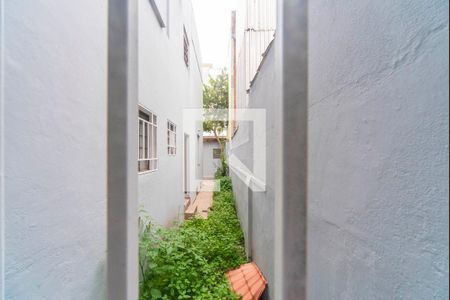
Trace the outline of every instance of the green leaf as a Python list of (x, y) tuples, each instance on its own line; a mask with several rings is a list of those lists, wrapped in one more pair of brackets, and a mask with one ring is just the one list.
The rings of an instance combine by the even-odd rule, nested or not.
[(156, 289), (152, 289), (151, 291), (151, 295), (152, 299), (158, 299), (162, 297), (162, 295), (160, 291), (161, 290)]
[(140, 236), (140, 264), (146, 277), (141, 277), (140, 288), (140, 300), (159, 299), (197, 299), (201, 300), (216, 299), (238, 299), (231, 290), (224, 274), (228, 271), (237, 267), (245, 262), (244, 239), (237, 216), (230, 178), (221, 177), (221, 184), (223, 188), (221, 192), (214, 193), (213, 208), (208, 219), (192, 219), (168, 229), (151, 224), (141, 228), (142, 232)]

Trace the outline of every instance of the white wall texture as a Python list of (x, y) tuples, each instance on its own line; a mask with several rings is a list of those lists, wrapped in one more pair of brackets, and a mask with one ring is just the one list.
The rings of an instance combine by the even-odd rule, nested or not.
[(308, 271), (308, 291), (310, 299), (446, 299), (448, 295), (448, 210), (449, 206), (448, 173), (448, 79), (448, 1), (377, 1), (361, 0), (341, 2), (321, 0), (309, 2), (309, 100)]
[[(190, 175), (191, 183), (196, 177), (201, 178), (202, 168), (201, 152), (202, 148), (202, 130), (201, 122), (201, 113), (195, 112), (195, 118), (183, 118), (183, 109), (202, 109), (202, 82), (200, 65), (201, 59), (194, 17), (190, 1), (170, 1), (168, 7), (168, 16), (166, 29), (161, 27), (148, 0), (139, 0), (139, 100), (140, 104), (158, 116), (158, 147), (159, 169), (154, 172), (139, 175), (139, 202), (155, 222), (164, 225), (169, 225), (183, 216), (183, 146), (185, 133), (189, 135)], [(171, 121), (177, 125), (177, 156), (169, 156), (167, 152), (167, 120)], [(190, 68), (186, 67), (183, 56), (183, 25), (185, 26), (190, 40)], [(196, 139), (199, 133), (201, 138)], [(192, 197), (196, 194), (193, 190)]]
[[(5, 181), (5, 245), (6, 299), (105, 299), (106, 227), (106, 153), (107, 1), (56, 1), (52, 0), (27, 2), (9, 1), (4, 3), (4, 39), (5, 109), (4, 113)], [(190, 134), (190, 153), (191, 179), (202, 176), (202, 138), (197, 139), (197, 133), (201, 134), (201, 122), (189, 122), (183, 127), (182, 108), (202, 108), (202, 90), (201, 73), (198, 65), (201, 60), (190, 1), (170, 2), (170, 21), (168, 29), (161, 29), (148, 2), (143, 0), (140, 4), (140, 87), (139, 91), (140, 103), (158, 115), (159, 121), (158, 139), (159, 171), (140, 176), (139, 194), (141, 202), (158, 223), (168, 224), (180, 215), (183, 202), (183, 134)], [(168, 119), (177, 124), (177, 157), (168, 157), (166, 123)], [(190, 57), (191, 67), (186, 69), (183, 59), (182, 33), (184, 23), (191, 39)]]
[[(278, 78), (280, 71), (276, 59), (280, 49), (274, 44), (268, 52), (249, 93), (249, 109), (267, 109), (265, 130), (267, 142), (266, 155), (266, 192), (256, 192), (251, 190), (246, 183), (241, 180), (234, 169), (230, 167), (230, 175), (233, 181), (233, 189), (236, 199), (238, 214), (244, 234), (247, 254), (252, 260), (256, 262), (269, 283), (265, 296), (272, 300), (274, 296), (274, 267), (275, 263), (274, 259), (274, 219), (276, 174), (275, 170), (279, 168), (275, 158), (279, 156), (281, 148), (279, 141), (281, 134), (281, 105), (274, 99), (278, 99), (281, 88)], [(230, 144), (230, 152), (238, 157), (248, 170), (254, 171), (255, 166), (254, 157), (254, 126), (253, 122), (240, 121), (239, 127)]]
[(5, 136), (5, 239), (6, 299), (105, 299), (106, 223), (106, 120), (107, 2), (86, 0), (72, 1), (46, 0), (42, 1), (4, 1), (4, 56)]
[[(411, 1), (394, 3), (390, 1), (348, 1), (344, 3), (326, 0), (309, 1), (309, 33), (308, 208), (308, 230), (307, 249), (308, 299), (448, 299), (448, 211), (449, 207), (448, 172), (448, 96), (448, 1)], [(266, 193), (249, 193), (248, 188), (231, 172), (239, 215), (246, 236), (247, 248), (269, 281), (267, 297), (273, 298), (275, 262), (273, 244), (277, 239), (273, 230), (273, 212), (276, 182), (272, 175), (280, 167), (272, 160), (280, 153), (281, 145), (274, 142), (277, 136), (295, 134), (280, 131), (279, 101), (277, 79), (278, 42), (267, 55), (249, 95), (249, 108), (268, 108), (267, 129), (268, 138), (267, 187)], [(232, 143), (242, 145), (230, 150), (252, 169), (251, 146), (238, 143), (252, 138), (245, 123), (241, 123)]]
[(211, 140), (204, 140), (203, 145), (203, 176), (206, 178), (214, 178), (215, 174), (217, 170), (220, 165), (220, 159), (214, 159), (213, 154), (213, 150), (216, 149), (220, 149), (220, 147), (217, 141)]

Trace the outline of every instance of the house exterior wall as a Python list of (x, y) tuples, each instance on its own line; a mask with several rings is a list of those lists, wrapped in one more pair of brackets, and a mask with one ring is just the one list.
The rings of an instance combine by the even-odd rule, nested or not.
[[(279, 101), (281, 90), (281, 83), (279, 79), (281, 74), (281, 66), (277, 61), (277, 47), (273, 42), (276, 25), (276, 1), (272, 0), (262, 1), (241, 1), (232, 24), (232, 44), (236, 42), (236, 50), (232, 50), (231, 66), (230, 70), (234, 70), (232, 78), (234, 85), (230, 85), (232, 93), (230, 104), (230, 126), (229, 133), (231, 137), (228, 154), (236, 157), (242, 164), (243, 169), (230, 163), (230, 176), (233, 182), (233, 190), (235, 197), (238, 214), (244, 234), (246, 251), (248, 258), (256, 262), (269, 283), (263, 298), (269, 299), (274, 297), (274, 281), (275, 277), (274, 260), (274, 221), (275, 179), (276, 157), (280, 155), (281, 119), (281, 109)], [(266, 109), (266, 127), (263, 131), (266, 135), (266, 192), (255, 191), (250, 188), (252, 175), (246, 172), (255, 172), (254, 152), (262, 149), (254, 149), (254, 123), (250, 121), (235, 120), (236, 116), (250, 118), (251, 112), (242, 113), (242, 109)]]
[[(269, 283), (265, 297), (273, 298), (274, 271), (274, 225), (275, 175), (276, 162), (273, 158), (279, 154), (280, 149), (279, 138), (281, 134), (280, 120), (281, 112), (279, 104), (273, 99), (277, 99), (281, 88), (276, 76), (280, 76), (280, 70), (276, 66), (276, 57), (277, 49), (272, 47), (265, 58), (257, 77), (249, 94), (249, 109), (267, 109), (265, 130), (267, 142), (266, 163), (266, 192), (253, 191), (237, 174), (238, 170), (231, 167), (230, 172), (233, 182), (233, 187), (239, 216), (245, 237), (247, 254), (252, 260), (256, 262)], [(254, 167), (253, 154), (254, 150), (253, 145), (253, 123), (244, 121), (239, 123), (239, 127), (230, 145), (230, 152), (238, 157), (245, 167), (252, 171)]]
[(230, 78), (229, 109), (230, 113), (229, 117), (230, 123), (228, 133), (231, 138), (237, 128), (235, 121), (237, 109), (245, 109), (249, 104), (247, 91), (249, 88), (257, 73), (265, 52), (274, 38), (277, 24), (277, 0), (244, 0), (237, 3), (237, 10), (232, 12), (231, 18), (232, 26), (231, 25), (230, 52), (231, 56), (230, 63)]
[(214, 159), (213, 154), (213, 150), (216, 149), (220, 149), (218, 142), (210, 139), (208, 140), (204, 140), (203, 145), (203, 177), (206, 178), (214, 178), (217, 170), (220, 165), (220, 159)]
[(308, 235), (308, 291), (310, 299), (445, 299), (448, 295), (448, 211), (449, 207), (448, 172), (448, 62), (448, 1), (402, 2), (357, 0), (340, 4), (328, 1), (309, 1), (309, 136)]
[[(441, 1), (392, 5), (390, 1), (353, 1), (344, 5), (322, 1), (309, 1), (309, 22), (308, 194), (307, 289), (308, 299), (384, 299), (388, 298), (423, 299), (444, 299), (448, 294), (448, 79), (448, 3)], [(261, 268), (269, 283), (266, 296), (273, 299), (277, 268), (274, 259), (274, 244), (279, 238), (273, 230), (274, 224), (273, 207), (277, 197), (277, 170), (282, 167), (275, 162), (282, 150), (279, 137), (296, 134), (281, 131), (280, 92), (279, 78), (282, 72), (278, 63), (281, 55), (277, 35), (249, 91), (247, 108), (267, 108), (267, 172), (266, 193), (252, 192), (231, 168), (231, 173), (239, 216), (244, 232), (248, 254)], [(230, 154), (236, 155), (251, 171), (253, 167), (251, 125), (241, 122), (230, 144)]]
[[(2, 109), (2, 147), (4, 158), (4, 180), (2, 184), (4, 199), (2, 230), (5, 234), (3, 248), (5, 255), (5, 295), (7, 299), (106, 299), (107, 223), (107, 114), (108, 8), (107, 1), (79, 1), (73, 2), (48, 0), (33, 2), (8, 1), (3, 4), (1, 14), (3, 53), (2, 67), (4, 102)], [(158, 142), (159, 171), (139, 176), (139, 199), (156, 221), (165, 225), (176, 219), (183, 202), (183, 137), (186, 132), (190, 137), (190, 178), (202, 177), (202, 128), (199, 113), (183, 118), (183, 108), (202, 108), (202, 84), (199, 66), (201, 60), (191, 7), (188, 1), (171, 2), (166, 12), (173, 14), (172, 21), (167, 23), (168, 33), (155, 22), (155, 15), (148, 1), (139, 1), (140, 82), (139, 97), (142, 105), (159, 116)], [(177, 124), (177, 156), (167, 156), (167, 119)], [(184, 66), (182, 40), (183, 22), (191, 40), (189, 70)]]
[(50, 0), (45, 1), (4, 1), (2, 6), (3, 24), (4, 78), (3, 144), (4, 150), (4, 188), (5, 276), (5, 299), (106, 299), (106, 158), (107, 24), (107, 1), (68, 1)]
[[(156, 5), (165, 5), (160, 11), (166, 11), (165, 18), (165, 28), (161, 27), (153, 8), (148, 0), (139, 0), (139, 104), (158, 116), (158, 139), (157, 143), (159, 166), (156, 171), (139, 175), (139, 188), (138, 195), (140, 204), (155, 222), (164, 225), (169, 225), (183, 217), (183, 189), (184, 134), (189, 135), (189, 152), (190, 182), (195, 185), (194, 178), (201, 178), (202, 168), (202, 134), (201, 115), (197, 111), (193, 117), (184, 117), (183, 113), (184, 109), (202, 108), (202, 82), (200, 65), (201, 61), (195, 24), (190, 1), (156, 1)], [(177, 155), (169, 156), (167, 150), (167, 123), (168, 119), (177, 126)], [(183, 54), (183, 25), (188, 33), (190, 44), (190, 67), (186, 67)], [(190, 192), (191, 198), (195, 197), (195, 186)]]

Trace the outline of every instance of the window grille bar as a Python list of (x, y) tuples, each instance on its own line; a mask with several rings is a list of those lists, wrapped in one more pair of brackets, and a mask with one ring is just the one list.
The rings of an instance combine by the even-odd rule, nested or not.
[(146, 125), (146, 131), (147, 129), (146, 136), (147, 140), (146, 141), (146, 157), (149, 158), (150, 158), (151, 154), (149, 146), (151, 141), (150, 131), (151, 129), (151, 125), (152, 124), (148, 123)]
[[(276, 30), (276, 0), (246, 0), (246, 12), (241, 13), (245, 17), (244, 24), (245, 28), (240, 28), (242, 40), (237, 43), (241, 46), (237, 54), (239, 58), (237, 69), (237, 76), (238, 86), (243, 90), (249, 90), (251, 83), (255, 78), (267, 50), (274, 37)], [(245, 95), (238, 95), (238, 102), (240, 107), (245, 106)]]

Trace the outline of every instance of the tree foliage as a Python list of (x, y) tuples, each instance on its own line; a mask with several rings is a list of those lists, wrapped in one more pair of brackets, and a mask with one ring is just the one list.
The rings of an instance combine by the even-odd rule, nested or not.
[(207, 116), (213, 120), (208, 120), (203, 123), (204, 132), (212, 132), (216, 137), (226, 131), (228, 124), (228, 114), (227, 114), (229, 98), (228, 83), (228, 75), (225, 69), (215, 78), (211, 77), (210, 76), (208, 84), (204, 84), (203, 95), (203, 105)]
[(221, 165), (219, 169), (220, 175), (224, 176), (228, 174), (228, 168), (225, 157), (225, 140), (220, 136), (227, 131), (228, 123), (229, 92), (228, 79), (228, 75), (225, 69), (215, 78), (211, 77), (210, 76), (208, 84), (204, 85), (203, 94), (203, 103), (206, 119), (203, 124), (203, 128), (205, 132), (212, 132), (214, 135), (221, 149)]

